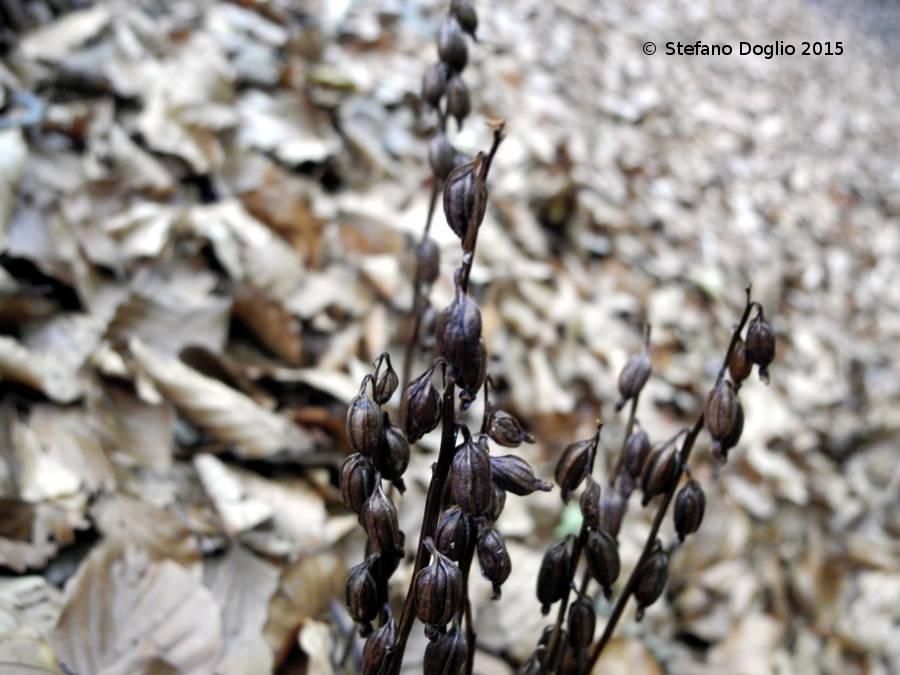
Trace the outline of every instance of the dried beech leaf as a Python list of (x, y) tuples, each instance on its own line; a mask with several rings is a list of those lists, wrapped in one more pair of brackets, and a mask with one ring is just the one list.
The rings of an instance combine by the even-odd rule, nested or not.
[(24, 175), (28, 156), (28, 150), (23, 137), (22, 130), (18, 129), (0, 130), (0, 235), (5, 241), (7, 230), (7, 226), (15, 205), (15, 197), (19, 183)]
[(327, 624), (309, 619), (304, 624), (300, 631), (298, 639), (300, 648), (307, 655), (307, 675), (334, 675), (332, 664), (331, 653), (334, 648), (331, 629)]
[(12, 413), (10, 424), (10, 440), (17, 471), (15, 479), (19, 495), (26, 501), (36, 502), (57, 497), (72, 495), (80, 489), (81, 481), (77, 472), (71, 470), (44, 450), (39, 437), (33, 428), (20, 420)]
[(30, 626), (21, 626), (0, 635), (0, 671), (5, 675), (62, 675), (53, 649), (42, 634)]
[(146, 672), (144, 660), (159, 657), (185, 674), (205, 675), (213, 672), (222, 648), (221, 627), (219, 609), (211, 593), (193, 575), (171, 560), (153, 562), (145, 552), (135, 548), (120, 549), (102, 545), (95, 548), (66, 587), (64, 608), (51, 639), (61, 662), (73, 672), (105, 675)]
[(101, 5), (93, 8), (70, 13), (28, 34), (19, 46), (23, 55), (30, 59), (54, 61), (62, 59), (71, 54), (71, 52), (95, 36), (107, 25), (111, 18), (110, 9)]
[(101, 487), (112, 487), (115, 483), (114, 470), (100, 442), (95, 428), (96, 420), (79, 408), (62, 408), (52, 405), (38, 405), (33, 407), (29, 423), (48, 456), (80, 478), (82, 483), (90, 490), (95, 490)]
[(62, 608), (62, 593), (42, 576), (25, 576), (24, 577), (0, 579), (0, 634), (4, 634), (18, 626), (27, 626), (43, 634), (49, 634), (55, 626)]
[(258, 291), (247, 290), (238, 294), (235, 300), (233, 310), (234, 316), (241, 320), (260, 342), (276, 356), (293, 367), (300, 364), (302, 353), (302, 344), (299, 322), (282, 305)]
[(11, 337), (0, 335), (0, 378), (20, 383), (40, 391), (52, 400), (61, 403), (69, 403), (82, 396), (83, 388), (81, 379), (56, 353), (36, 352), (28, 349)]
[(253, 499), (246, 495), (238, 474), (211, 454), (200, 454), (194, 457), (194, 465), (205, 488), (223, 521), (226, 532), (233, 536), (245, 530), (250, 529), (271, 518), (274, 510), (269, 503), (260, 499)]
[(261, 407), (248, 397), (216, 380), (202, 375), (176, 359), (156, 352), (137, 339), (130, 341), (130, 350), (142, 368), (167, 398), (173, 402), (190, 420), (218, 439), (234, 447), (234, 452), (241, 457), (254, 459), (268, 457), (282, 450), (303, 451), (311, 449), (313, 444), (309, 434), (282, 417)]

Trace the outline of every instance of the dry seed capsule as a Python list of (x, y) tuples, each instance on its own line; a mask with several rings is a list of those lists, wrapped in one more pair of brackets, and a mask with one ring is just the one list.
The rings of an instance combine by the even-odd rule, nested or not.
[(363, 506), (361, 518), (366, 533), (375, 551), (387, 555), (403, 556), (404, 534), (399, 530), (397, 510), (395, 506), (383, 491), (380, 480), (376, 480), (375, 490)]
[(461, 411), (465, 411), (475, 399), (485, 380), (487, 372), (487, 352), (483, 338), (479, 336), (476, 355), (474, 359), (464, 364), (457, 380), (460, 390)]
[(570, 645), (562, 642), (563, 654), (556, 671), (557, 675), (580, 675), (582, 663), (581, 653)]
[(445, 93), (448, 75), (448, 69), (445, 63), (439, 61), (428, 68), (423, 76), (422, 89), (422, 99), (434, 108), (439, 108), (441, 99)]
[(433, 135), (429, 141), (428, 156), (430, 166), (435, 177), (440, 180), (445, 180), (455, 166), (455, 151), (449, 141), (445, 133), (439, 131)]
[(450, 480), (451, 493), (454, 501), (465, 513), (472, 516), (485, 515), (490, 511), (493, 499), (490, 459), (486, 451), (470, 437), (466, 431), (466, 438), (457, 448), (452, 462)]
[(626, 443), (625, 460), (625, 467), (628, 474), (634, 478), (640, 477), (646, 460), (650, 453), (651, 449), (651, 445), (649, 437), (642, 428), (630, 435)]
[(570, 536), (548, 549), (544, 554), (537, 581), (537, 596), (542, 605), (541, 611), (544, 615), (548, 614), (551, 605), (562, 598), (569, 587), (570, 579), (571, 553), (569, 547)]
[(486, 515), (487, 519), (493, 522), (499, 519), (505, 506), (506, 498), (506, 491), (499, 487), (496, 483), (492, 483), (492, 495), (491, 506)]
[(364, 504), (375, 489), (375, 468), (371, 459), (358, 453), (354, 453), (346, 458), (342, 464), (340, 474), (340, 483), (343, 502), (358, 516), (361, 512)]
[(477, 359), (482, 326), (481, 315), (476, 303), (469, 298), (462, 288), (459, 269), (454, 280), (456, 284), (454, 300), (441, 313), (438, 318), (436, 334), (439, 354), (448, 362), (452, 379), (457, 380), (461, 372), (473, 361)]
[(508, 577), (511, 571), (511, 561), (502, 535), (494, 528), (483, 523), (479, 528), (477, 540), (477, 552), (482, 574), (492, 584), (493, 592), (493, 599), (499, 599), (501, 594), (501, 586)]
[(464, 633), (460, 628), (458, 621), (454, 619), (450, 629), (429, 642), (425, 652), (423, 670), (423, 675), (459, 675), (464, 671), (468, 654), (468, 647)]
[(621, 494), (610, 486), (607, 486), (607, 489), (601, 498), (599, 504), (599, 516), (598, 531), (602, 531), (607, 533), (616, 538), (620, 530), (624, 516), (626, 507), (626, 502)]
[(419, 571), (415, 579), (415, 600), (416, 616), (427, 625), (443, 626), (448, 623), (465, 598), (463, 584), (460, 570), (445, 556), (435, 549), (432, 541), (428, 539), (425, 544), (432, 556), (430, 564)]
[(580, 498), (580, 508), (583, 519), (588, 526), (594, 529), (599, 529), (600, 523), (600, 516), (601, 486), (590, 476), (587, 485)]
[[(389, 401), (399, 384), (399, 379), (397, 373), (393, 368), (389, 354), (385, 352), (380, 355), (375, 361), (376, 373), (374, 389), (374, 396), (375, 400), (379, 405), (383, 405)], [(386, 363), (386, 368), (382, 373), (381, 369)]]
[(520, 496), (525, 496), (537, 490), (548, 491), (552, 488), (549, 483), (536, 478), (531, 466), (525, 460), (513, 455), (506, 455), (502, 456), (489, 456), (492, 470), (492, 478), (496, 485), (504, 490)]
[(426, 237), (417, 247), (417, 266), (416, 271), (418, 284), (429, 286), (433, 284), (439, 276), (440, 268), (440, 251), (435, 241), (430, 237)]
[(590, 531), (588, 537), (585, 553), (588, 566), (592, 575), (602, 587), (604, 595), (607, 599), (611, 598), (612, 592), (611, 587), (618, 577), (620, 572), (620, 561), (616, 543), (612, 536), (605, 532)]
[(437, 40), (439, 59), (447, 65), (449, 69), (458, 73), (465, 68), (468, 57), (468, 50), (459, 21), (453, 16), (448, 16), (442, 24), (439, 30)]
[(396, 637), (396, 625), (388, 607), (387, 621), (370, 635), (366, 641), (363, 652), (362, 675), (378, 675), (389, 650), (393, 648)]
[(376, 618), (381, 604), (379, 589), (375, 577), (371, 574), (369, 561), (365, 561), (351, 569), (346, 586), (346, 600), (348, 611), (355, 622), (360, 623), (360, 635), (367, 635), (371, 630), (370, 622)]
[(675, 499), (674, 512), (674, 522), (680, 541), (684, 541), (686, 535), (697, 531), (702, 521), (705, 508), (705, 497), (702, 488), (696, 480), (691, 480), (678, 491)]
[(554, 631), (554, 625), (548, 625), (543, 630), (535, 651), (540, 663), (547, 664), (552, 664), (556, 662), (560, 656), (562, 650), (568, 643), (568, 636), (565, 628), (560, 628), (559, 635), (553, 654), (548, 652)]
[(561, 490), (563, 501), (567, 503), (569, 492), (576, 490), (582, 481), (588, 474), (593, 463), (593, 459), (596, 448), (596, 440), (592, 438), (571, 443), (564, 451), (556, 467), (555, 479)]
[(678, 452), (673, 442), (670, 441), (658, 447), (652, 452), (645, 465), (641, 478), (641, 488), (643, 492), (642, 505), (646, 506), (653, 497), (668, 490), (679, 475), (679, 461)]
[(493, 410), (491, 414), (488, 429), (488, 436), (494, 441), (500, 445), (506, 447), (518, 447), (522, 442), (530, 443), (534, 443), (534, 437), (530, 434), (524, 431), (518, 419), (513, 415), (502, 410)]
[(470, 519), (456, 504), (441, 512), (435, 532), (435, 544), (437, 549), (452, 560), (458, 561), (463, 554), (468, 548), (473, 537), (474, 533)]
[(372, 376), (366, 376), (363, 380), (359, 393), (353, 398), (348, 409), (346, 424), (346, 428), (351, 445), (356, 452), (365, 455), (370, 455), (377, 450), (383, 431), (383, 414), (381, 409), (375, 401), (367, 394), (367, 386)]
[(740, 402), (739, 398), (735, 397), (735, 422), (733, 426), (732, 431), (729, 436), (722, 440), (721, 444), (724, 452), (727, 457), (727, 452), (732, 448), (736, 446), (740, 439), (742, 433), (744, 422), (744, 415), (742, 406)]
[(747, 331), (746, 346), (746, 352), (748, 360), (758, 365), (760, 379), (767, 384), (769, 383), (768, 365), (775, 359), (775, 339), (771, 325), (765, 321), (761, 307), (759, 312), (755, 318), (750, 321)]
[(371, 541), (367, 539), (366, 546), (366, 557), (370, 563), (370, 570), (379, 585), (379, 588), (386, 592), (388, 581), (399, 565), (403, 555), (398, 555), (394, 552), (377, 554)]
[(735, 343), (734, 348), (729, 358), (728, 367), (729, 372), (735, 383), (739, 383), (746, 379), (752, 372), (752, 362), (748, 359), (746, 351), (746, 343), (739, 336)]
[(412, 381), (405, 387), (401, 399), (401, 421), (409, 443), (413, 443), (438, 426), (441, 416), (440, 397), (432, 382), (434, 364), (420, 376)]
[(435, 333), (437, 317), (437, 312), (428, 302), (426, 297), (426, 305), (421, 314), (419, 329), (417, 335), (417, 343), (424, 350), (429, 351), (433, 351), (436, 345)]
[(481, 153), (473, 160), (457, 166), (450, 174), (445, 181), (443, 196), (443, 206), (448, 224), (461, 240), (465, 243), (467, 233), (470, 226), (477, 228), (482, 222), (486, 208), (487, 198), (486, 188), (483, 181), (479, 179), (479, 173), (485, 156)]
[(381, 473), (383, 478), (394, 481), (401, 493), (405, 491), (401, 477), (409, 464), (410, 456), (410, 447), (405, 435), (399, 427), (391, 425), (385, 412), (385, 419), (383, 439), (378, 451), (375, 455), (376, 466)]
[(638, 606), (636, 620), (639, 621), (643, 618), (644, 608), (656, 601), (665, 587), (668, 570), (668, 555), (663, 551), (659, 540), (657, 540), (652, 551), (639, 569), (637, 583), (634, 593)]
[(450, 10), (456, 17), (463, 31), (469, 34), (474, 38), (478, 23), (477, 14), (472, 0), (451, 0)]
[(728, 438), (734, 430), (737, 415), (736, 396), (732, 384), (724, 379), (720, 379), (709, 395), (705, 410), (705, 419), (707, 427), (713, 439), (713, 446), (712, 451), (715, 456), (724, 454), (722, 447), (722, 441)]
[(652, 365), (649, 354), (649, 340), (650, 332), (649, 325), (645, 331), (644, 347), (641, 352), (630, 356), (620, 374), (618, 381), (618, 386), (621, 398), (616, 405), (616, 410), (620, 410), (628, 400), (637, 396), (643, 388), (650, 376), (652, 369)]
[(458, 128), (461, 128), (463, 120), (471, 113), (471, 101), (468, 87), (459, 75), (454, 74), (449, 79), (447, 91), (447, 113), (455, 118), (457, 122)]
[(596, 615), (593, 603), (590, 599), (583, 595), (579, 595), (570, 606), (568, 613), (568, 644), (577, 649), (585, 649), (592, 641), (596, 623)]
[(637, 482), (640, 478), (640, 476), (636, 479), (627, 471), (623, 471), (617, 477), (614, 486), (615, 490), (627, 501), (634, 490)]

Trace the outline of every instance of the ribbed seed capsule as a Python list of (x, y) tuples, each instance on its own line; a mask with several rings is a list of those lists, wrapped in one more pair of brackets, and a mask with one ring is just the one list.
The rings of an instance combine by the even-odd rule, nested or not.
[(534, 443), (534, 437), (530, 434), (524, 431), (518, 419), (513, 415), (502, 410), (493, 410), (491, 414), (488, 429), (488, 436), (495, 442), (505, 447), (517, 447), (523, 443)]
[(609, 485), (600, 500), (599, 507), (599, 516), (598, 531), (602, 531), (607, 533), (616, 538), (620, 530), (624, 517), (626, 506), (625, 500), (621, 494), (610, 486)]
[(580, 652), (567, 643), (562, 643), (563, 653), (559, 663), (559, 667), (556, 671), (557, 675), (579, 675), (581, 671), (582, 660)]
[(375, 468), (371, 459), (358, 453), (354, 453), (346, 458), (342, 464), (340, 474), (340, 484), (343, 501), (353, 512), (359, 515), (365, 502), (370, 496), (374, 490), (375, 484)]
[(459, 373), (457, 380), (460, 390), (461, 411), (465, 411), (475, 399), (485, 380), (487, 372), (487, 352), (483, 338), (479, 337), (476, 353), (473, 360), (466, 362)]
[(370, 455), (376, 451), (380, 442), (383, 429), (383, 414), (381, 409), (375, 401), (367, 394), (367, 386), (372, 376), (366, 376), (363, 380), (359, 393), (354, 397), (349, 406), (347, 415), (346, 426), (347, 433), (352, 447), (355, 451), (364, 455)]
[(346, 599), (348, 611), (353, 620), (360, 624), (360, 633), (365, 636), (371, 631), (369, 623), (376, 618), (381, 604), (378, 586), (375, 577), (371, 574), (368, 560), (352, 568), (348, 577), (346, 588)]
[(618, 577), (620, 572), (620, 561), (616, 541), (606, 532), (590, 531), (585, 551), (588, 567), (592, 575), (602, 587), (604, 595), (608, 600), (612, 594), (611, 587)]
[(501, 488), (495, 483), (492, 482), (492, 494), (491, 505), (486, 515), (487, 519), (492, 522), (493, 522), (499, 519), (506, 502), (506, 491)]
[(451, 493), (454, 501), (466, 514), (473, 516), (486, 515), (492, 507), (492, 474), (490, 460), (486, 451), (465, 432), (465, 439), (457, 448), (452, 462), (450, 480)]
[(585, 649), (592, 641), (596, 623), (596, 615), (593, 603), (590, 599), (583, 595), (579, 595), (570, 606), (568, 613), (568, 644), (577, 649)]
[(702, 521), (705, 508), (705, 497), (702, 488), (696, 480), (691, 480), (678, 491), (675, 499), (674, 512), (674, 518), (675, 528), (680, 540), (683, 541), (686, 535), (697, 531)]
[(646, 506), (653, 497), (667, 491), (679, 475), (679, 462), (677, 449), (671, 440), (652, 451), (644, 467), (641, 477), (641, 488), (643, 492), (642, 505)]
[(665, 587), (668, 570), (668, 555), (663, 551), (659, 540), (657, 540), (651, 553), (641, 566), (638, 573), (638, 580), (634, 592), (638, 607), (636, 619), (639, 621), (643, 618), (644, 608), (656, 601)]
[(471, 113), (471, 100), (468, 87), (463, 79), (459, 75), (453, 74), (448, 81), (447, 94), (447, 112), (456, 119), (458, 128), (461, 128), (463, 120)]
[(458, 621), (454, 619), (451, 629), (430, 641), (425, 651), (423, 675), (458, 675), (464, 671), (468, 654), (468, 647), (464, 632), (459, 626)]
[(378, 357), (375, 362), (375, 375), (374, 396), (375, 400), (379, 405), (383, 405), (389, 401), (399, 384), (399, 378), (392, 366), (389, 354), (385, 352)]
[(422, 99), (434, 108), (439, 108), (441, 99), (445, 93), (448, 75), (448, 68), (443, 62), (439, 61), (428, 68), (423, 76), (422, 89)]
[(403, 492), (401, 477), (409, 464), (410, 456), (410, 447), (405, 435), (399, 427), (391, 425), (385, 413), (384, 431), (381, 444), (375, 455), (376, 466), (384, 478), (395, 482), (398, 488)]
[(456, 17), (463, 31), (469, 34), (474, 38), (478, 23), (477, 15), (472, 0), (451, 0), (450, 10)]
[(541, 611), (544, 615), (548, 614), (551, 605), (562, 598), (569, 586), (570, 580), (571, 553), (569, 547), (570, 536), (552, 546), (545, 552), (539, 572), (537, 583), (537, 596), (542, 605)]
[(748, 325), (746, 343), (746, 352), (748, 360), (759, 366), (759, 376), (767, 385), (769, 381), (768, 366), (775, 358), (775, 339), (771, 325), (764, 318), (761, 308), (758, 314)]
[(626, 471), (634, 478), (640, 477), (646, 460), (650, 453), (651, 449), (651, 445), (649, 437), (642, 428), (630, 435), (626, 443), (625, 462)]
[(705, 419), (707, 427), (713, 439), (713, 446), (712, 451), (714, 455), (725, 454), (721, 443), (730, 436), (734, 430), (737, 415), (736, 396), (732, 384), (723, 378), (719, 380), (709, 395), (705, 410)]
[(450, 227), (465, 244), (467, 233), (470, 227), (478, 228), (483, 220), (487, 202), (487, 192), (483, 180), (479, 180), (479, 174), (484, 157), (481, 152), (473, 161), (459, 165), (450, 173), (445, 182), (443, 196), (443, 205), (446, 219)]
[(618, 381), (618, 386), (621, 398), (616, 405), (616, 409), (620, 410), (628, 400), (637, 396), (643, 388), (650, 376), (652, 369), (652, 365), (649, 354), (649, 345), (650, 331), (649, 326), (645, 329), (644, 347), (641, 352), (630, 356), (620, 374)]
[(747, 357), (745, 341), (739, 337), (729, 358), (728, 367), (731, 376), (735, 383), (739, 383), (746, 379), (752, 373), (752, 363)]
[(596, 450), (596, 439), (592, 438), (574, 442), (565, 448), (556, 468), (555, 479), (561, 490), (561, 495), (564, 502), (568, 501), (569, 492), (576, 490), (582, 481), (588, 474), (593, 461), (593, 457)]
[(493, 599), (499, 599), (501, 594), (501, 586), (508, 577), (511, 571), (511, 561), (502, 535), (494, 528), (483, 523), (479, 528), (477, 540), (477, 552), (482, 574), (492, 584), (493, 592)]
[(470, 299), (462, 287), (458, 269), (455, 280), (456, 284), (454, 300), (442, 311), (438, 318), (436, 333), (439, 354), (447, 361), (452, 378), (456, 380), (464, 368), (477, 358), (482, 326), (481, 315), (476, 303)]
[(448, 623), (464, 599), (464, 590), (460, 570), (445, 556), (435, 549), (430, 539), (425, 542), (432, 556), (430, 564), (419, 571), (415, 580), (415, 598), (416, 616), (427, 625), (443, 626)]
[(428, 152), (429, 164), (435, 177), (440, 180), (445, 180), (455, 166), (455, 151), (444, 132), (439, 131), (430, 138)]
[(417, 261), (417, 266), (416, 270), (418, 283), (429, 286), (433, 284), (439, 276), (440, 270), (440, 251), (435, 241), (430, 237), (426, 237), (417, 247), (416, 255)]
[(376, 480), (375, 489), (362, 508), (361, 519), (367, 535), (375, 551), (387, 555), (403, 556), (404, 534), (399, 530), (397, 510), (395, 506), (383, 491), (380, 480)]
[(593, 477), (589, 477), (587, 484), (580, 498), (580, 510), (584, 521), (590, 527), (596, 530), (600, 528), (600, 504), (602, 492), (600, 484), (593, 479)]
[(520, 496), (525, 496), (537, 490), (548, 491), (553, 487), (548, 483), (539, 479), (535, 476), (531, 466), (522, 458), (512, 455), (505, 455), (501, 456), (489, 456), (492, 470), (492, 478), (496, 485), (504, 490)]
[(437, 549), (452, 560), (458, 561), (463, 554), (468, 548), (475, 534), (469, 517), (457, 505), (453, 505), (442, 512), (439, 518), (435, 533), (435, 544)]
[(465, 67), (468, 57), (468, 50), (460, 23), (455, 16), (448, 15), (440, 27), (437, 38), (438, 54), (441, 61), (447, 65), (449, 69), (457, 73), (461, 72)]
[(396, 637), (396, 624), (392, 616), (388, 613), (387, 621), (370, 635), (366, 641), (363, 651), (362, 675), (378, 675), (389, 651), (393, 647)]
[(440, 398), (436, 388), (432, 385), (432, 378), (434, 370), (434, 363), (422, 375), (412, 381), (405, 387), (401, 399), (401, 421), (409, 443), (417, 442), (424, 435), (437, 427), (441, 417)]

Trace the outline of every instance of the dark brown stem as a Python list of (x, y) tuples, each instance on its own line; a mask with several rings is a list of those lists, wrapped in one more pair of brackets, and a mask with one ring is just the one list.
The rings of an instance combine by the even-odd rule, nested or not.
[[(468, 649), (466, 662), (465, 675), (472, 675), (473, 669), (476, 640), (476, 635), (472, 616), (468, 585), (471, 566), (474, 557), (475, 549), (475, 539), (471, 537), (467, 547), (459, 561), (459, 565), (463, 580), (463, 584), (466, 591), (464, 610), (466, 637)], [(470, 520), (470, 528), (474, 528), (474, 523)]]

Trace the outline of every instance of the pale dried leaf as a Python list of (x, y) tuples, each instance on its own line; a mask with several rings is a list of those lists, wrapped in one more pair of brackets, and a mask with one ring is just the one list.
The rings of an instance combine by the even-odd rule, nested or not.
[(0, 634), (5, 633), (19, 626), (27, 626), (44, 635), (49, 635), (55, 626), (62, 608), (62, 594), (58, 589), (41, 576), (24, 576), (22, 577), (0, 579)]
[(24, 141), (21, 129), (8, 129), (0, 131), (0, 239), (5, 241), (8, 223), (13, 211), (17, 187), (24, 173), (28, 155), (27, 147)]
[(101, 5), (89, 9), (69, 13), (29, 34), (19, 45), (24, 56), (30, 59), (53, 61), (63, 59), (74, 50), (92, 38), (106, 26), (111, 17), (109, 8)]
[(333, 649), (332, 631), (328, 625), (314, 620), (307, 620), (300, 631), (298, 639), (300, 648), (307, 655), (307, 675), (334, 675), (334, 670), (331, 663), (331, 653)]
[(29, 423), (47, 456), (79, 477), (84, 485), (92, 491), (102, 487), (112, 487), (115, 483), (114, 470), (100, 442), (95, 426), (95, 420), (81, 409), (70, 408), (64, 409), (49, 404), (33, 406)]
[(61, 403), (70, 403), (82, 395), (83, 387), (81, 379), (61, 358), (54, 353), (32, 352), (12, 337), (0, 336), (0, 377), (29, 386), (42, 392), (52, 400)]
[(227, 533), (232, 536), (256, 526), (272, 517), (274, 510), (267, 501), (248, 497), (243, 488), (240, 475), (212, 455), (199, 453), (194, 459), (194, 465), (206, 491), (215, 505)]
[(38, 631), (29, 626), (21, 626), (0, 635), (0, 670), (6, 675), (63, 675), (57, 663), (53, 648)]

